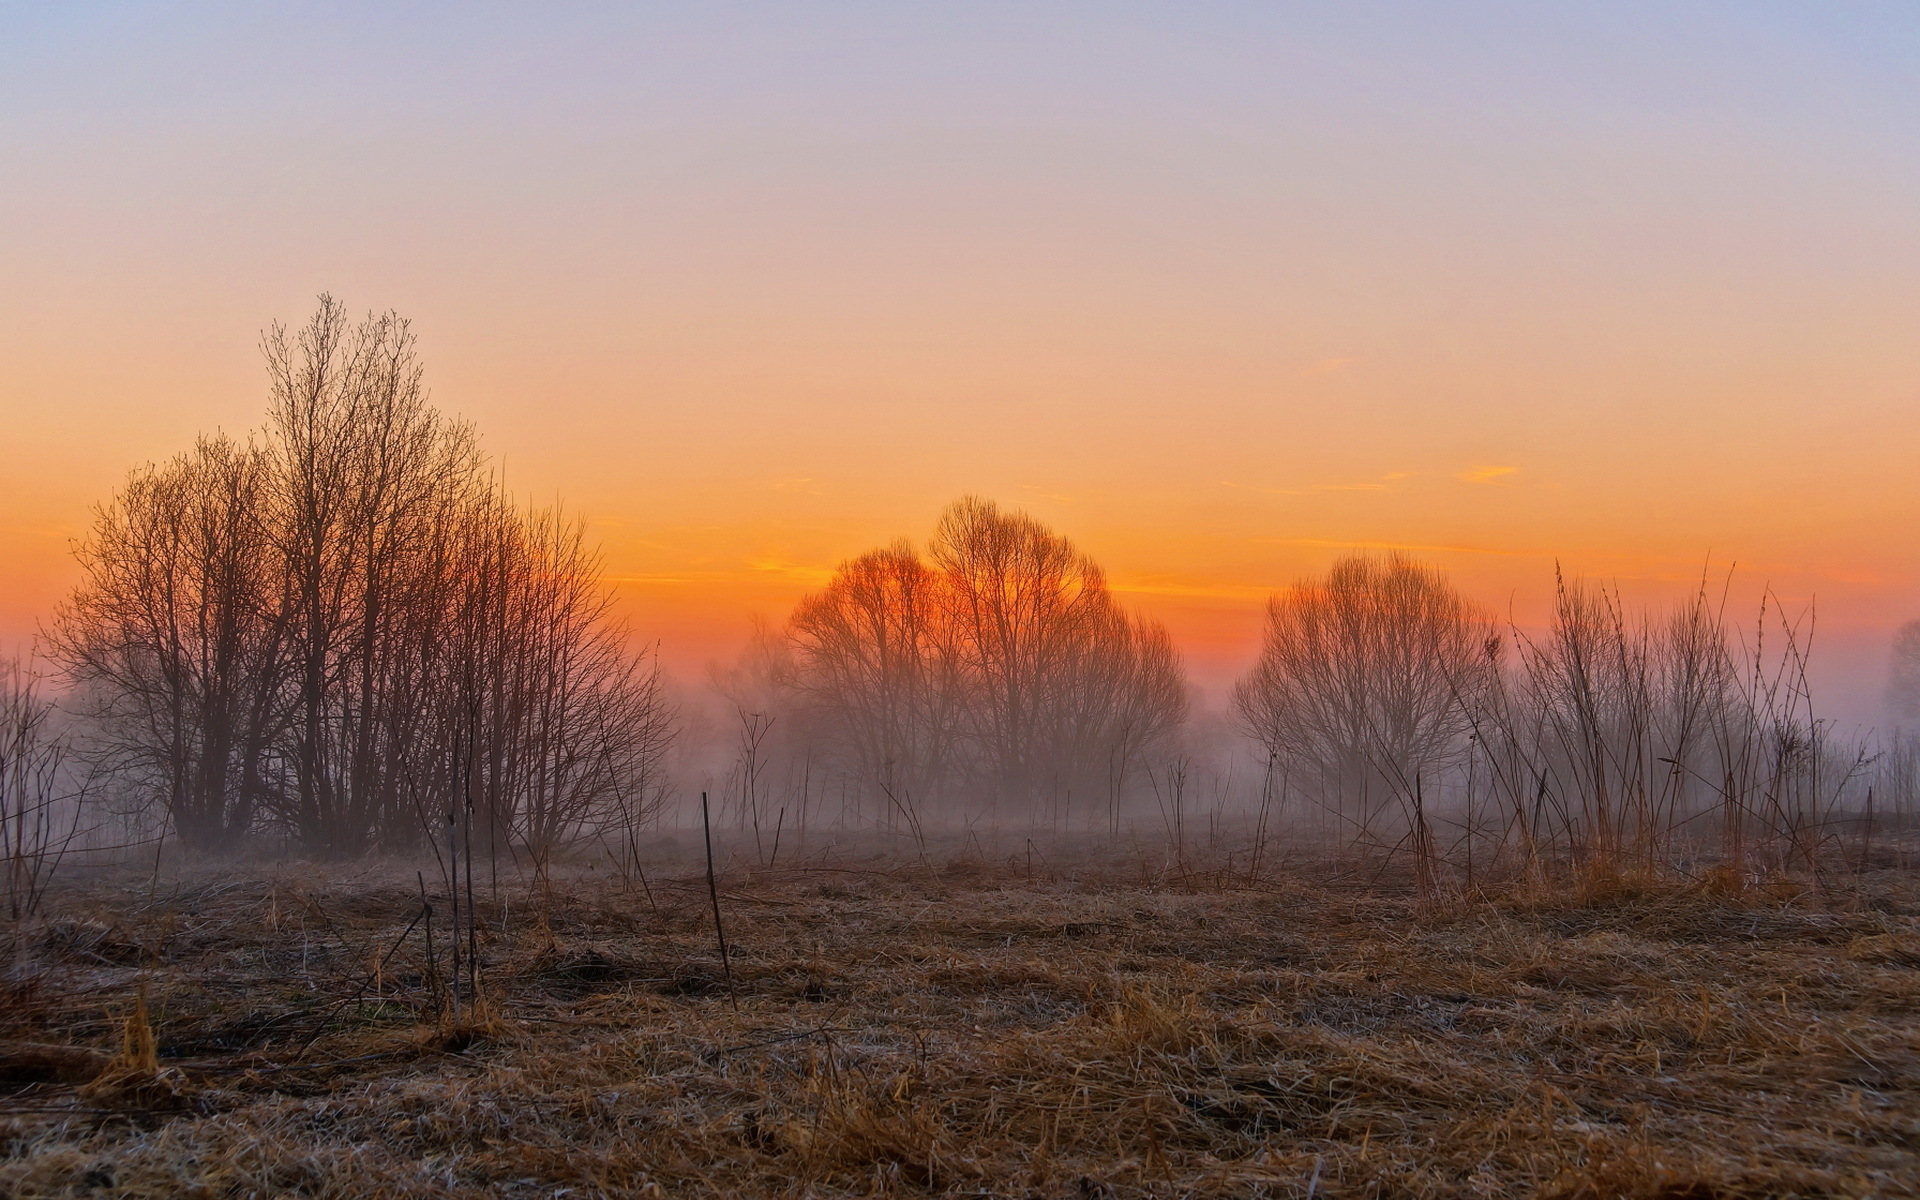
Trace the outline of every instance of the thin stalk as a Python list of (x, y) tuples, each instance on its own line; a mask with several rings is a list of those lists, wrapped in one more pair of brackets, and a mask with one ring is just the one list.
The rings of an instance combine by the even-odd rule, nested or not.
[(729, 949), (724, 930), (715, 874), (708, 795), (703, 791), (701, 795), (703, 826), (706, 855), (706, 875), (722, 965), (732, 1007), (738, 1011), (737, 991), (731, 971)]

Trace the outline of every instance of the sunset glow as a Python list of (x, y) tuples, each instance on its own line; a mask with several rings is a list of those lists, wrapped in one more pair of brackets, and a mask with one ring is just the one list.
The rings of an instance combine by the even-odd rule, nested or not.
[(1833, 706), (1871, 720), (1892, 628), (1920, 612), (1920, 337), (1920, 126), (1913, 117), (1920, 30), (1903, 11), (1780, 5), (1331, 5), (1227, 8), (835, 5), (790, 9), (521, 10), (194, 9), (195, 17), (44, 5), (0, 16), (1, 424), (0, 639), (24, 645), (76, 578), (68, 547), (130, 467), (184, 450), (201, 431), (255, 427), (266, 403), (256, 341), (267, 323), (303, 321), (320, 291), (414, 320), (435, 403), (472, 420), (514, 489), (588, 516), (633, 626), (687, 679), (737, 652), (755, 615), (777, 622), (841, 560), (901, 535), (922, 540), (947, 502), (974, 493), (1038, 515), (1095, 556), (1125, 602), (1165, 620), (1198, 682), (1215, 694), (1250, 662), (1265, 597), (1352, 547), (1405, 548), (1444, 567), (1479, 602), (1529, 621), (1550, 594), (1555, 564), (1657, 601), (1732, 569), (1742, 604), (1769, 584), (1792, 606), (1817, 601)]

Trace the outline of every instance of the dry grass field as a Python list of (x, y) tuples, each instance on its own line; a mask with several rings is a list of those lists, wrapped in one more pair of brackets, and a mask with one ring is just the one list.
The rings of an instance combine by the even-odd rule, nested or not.
[(1744, 889), (1617, 884), (1577, 897), (1420, 904), (1391, 882), (1325, 868), (1257, 887), (1147, 876), (1124, 863), (859, 863), (723, 876), (732, 988), (717, 953), (705, 877), (691, 862), (656, 868), (644, 889), (580, 867), (481, 897), (482, 1004), (447, 1012), (446, 905), (436, 905), (437, 962), (427, 961), (419, 880), (401, 866), (233, 868), (70, 877), (17, 939), (4, 1007), (0, 1185), (9, 1196), (434, 1196), (756, 1195), (1733, 1197), (1902, 1195), (1920, 1193), (1920, 893), (1905, 872)]

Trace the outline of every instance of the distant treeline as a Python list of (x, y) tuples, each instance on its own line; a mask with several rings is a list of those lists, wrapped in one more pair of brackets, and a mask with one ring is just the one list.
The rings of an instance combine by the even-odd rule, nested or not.
[[(1271, 598), (1259, 654), (1231, 697), (1236, 752), (1195, 736), (1182, 666), (1164, 628), (1118, 605), (1098, 565), (1036, 519), (967, 497), (944, 513), (922, 551), (902, 540), (847, 561), (719, 683), (732, 729), (707, 736), (721, 810), (762, 835), (820, 822), (923, 831), (929, 822), (1120, 831), (1124, 814), (1145, 812), (1183, 845), (1190, 785), (1207, 776), (1218, 813), (1233, 795), (1264, 841), (1282, 812), (1311, 815), (1346, 844), (1411, 855), (1435, 879), (1458, 859), (1535, 873), (1569, 861), (1654, 864), (1710, 840), (1729, 861), (1812, 862), (1844, 810), (1909, 819), (1920, 784), (1920, 748), (1907, 739), (1875, 748), (1839, 737), (1815, 712), (1805, 679), (1809, 630), (1768, 601), (1750, 642), (1735, 634), (1709, 585), (1668, 612), (1630, 611), (1615, 590), (1561, 579), (1547, 630), (1531, 637), (1465, 599), (1438, 570), (1400, 555), (1352, 555)], [(326, 297), (305, 327), (265, 335), (271, 399), (265, 426), (245, 438), (207, 437), (172, 461), (138, 470), (100, 510), (79, 555), (85, 578), (54, 620), (47, 641), (70, 686), (64, 705), (77, 720), (50, 752), (44, 699), (11, 683), (22, 729), (0, 761), (0, 833), (18, 840), (56, 806), (8, 776), (6, 763), (33, 763), (46, 779), (87, 765), (87, 794), (197, 850), (226, 850), (265, 830), (326, 857), (409, 847), (458, 820), (468, 845), (548, 851), (592, 838), (627, 846), (671, 791), (665, 768), (679, 719), (652, 656), (619, 621), (579, 523), (515, 501), (486, 466), (472, 429), (428, 405), (407, 323), (389, 314), (355, 322)], [(1904, 700), (1920, 711), (1920, 631), (1908, 629)]]

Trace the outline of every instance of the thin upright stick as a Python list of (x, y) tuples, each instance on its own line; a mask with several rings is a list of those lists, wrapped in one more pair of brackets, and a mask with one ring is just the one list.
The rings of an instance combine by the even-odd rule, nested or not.
[(728, 988), (730, 1001), (734, 1009), (738, 1009), (737, 994), (730, 966), (730, 957), (719, 904), (711, 839), (710, 816), (707, 792), (702, 791), (702, 804), (703, 828), (705, 839), (707, 880), (724, 975)]
[(644, 872), (644, 867), (640, 865), (636, 859), (634, 863), (634, 868), (638, 878), (641, 883), (650, 907), (655, 915), (659, 916), (659, 909)]
[(454, 757), (450, 773), (446, 827), (448, 847), (448, 885), (451, 923), (449, 992), (455, 1024), (461, 1021), (460, 984), (462, 970), (460, 874), (461, 870), (458, 813), (458, 780), (459, 746), (456, 738)]
[(465, 819), (464, 844), (465, 861), (464, 865), (465, 909), (467, 924), (467, 965), (470, 1000), (477, 1004), (479, 999), (479, 963), (477, 937), (477, 910), (474, 889), (473, 832), (474, 808), (472, 790), (471, 749), (463, 765), (462, 775), (463, 807)]
[(437, 970), (437, 959), (433, 935), (433, 919), (434, 911), (425, 888), (423, 872), (417, 872), (424, 917), (424, 934), (427, 950), (427, 969), (429, 985), (435, 996), (437, 1006), (439, 1001), (439, 982)]

